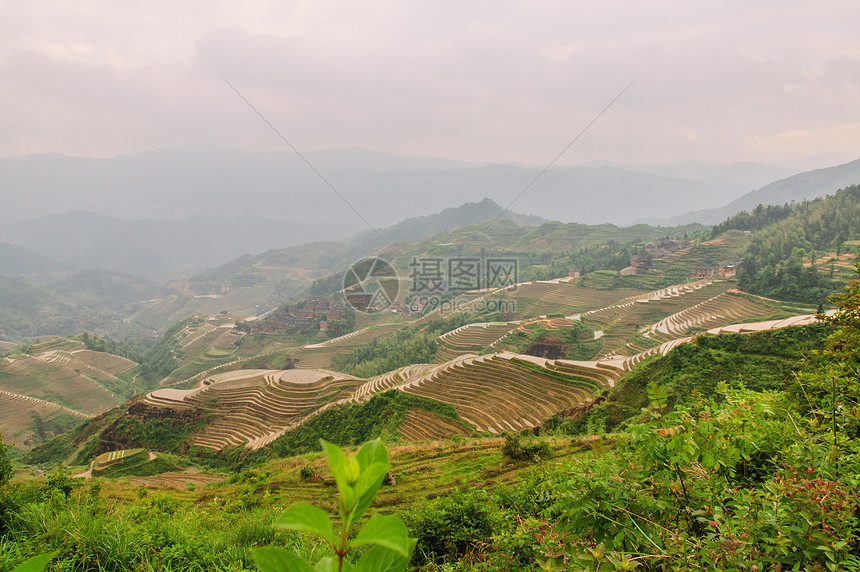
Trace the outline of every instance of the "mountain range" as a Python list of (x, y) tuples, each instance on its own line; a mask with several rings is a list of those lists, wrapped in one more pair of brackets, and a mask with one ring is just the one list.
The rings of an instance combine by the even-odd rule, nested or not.
[(720, 165), (696, 163), (655, 166), (619, 166), (608, 164), (549, 168), (506, 164), (475, 164), (439, 159), (401, 156), (358, 149), (310, 152), (304, 155), (325, 178), (325, 182), (296, 155), (288, 152), (253, 152), (221, 148), (191, 147), (130, 154), (101, 159), (46, 154), (0, 159), (0, 180), (5, 198), (0, 220), (8, 223), (75, 211), (87, 211), (122, 220), (153, 220), (241, 218), (268, 219), (306, 223), (358, 225), (362, 222), (337, 194), (346, 199), (374, 226), (389, 226), (405, 219), (425, 215), (453, 205), (490, 198), (502, 206), (563, 222), (629, 224), (641, 218), (674, 216), (695, 210), (719, 207), (760, 185), (792, 173), (755, 164)]

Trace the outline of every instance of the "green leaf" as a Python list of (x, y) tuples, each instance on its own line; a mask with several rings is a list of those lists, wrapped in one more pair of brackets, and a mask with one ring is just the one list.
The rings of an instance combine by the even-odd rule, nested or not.
[(337, 446), (322, 439), (319, 439), (339, 490), (341, 491), (350, 484), (349, 477), (349, 461), (347, 456), (342, 449)]
[(295, 503), (288, 507), (274, 523), (276, 527), (317, 534), (333, 545), (338, 541), (333, 533), (331, 521), (328, 515), (320, 508), (310, 504), (301, 502), (303, 503)]
[(387, 465), (389, 462), (387, 451), (380, 439), (375, 439), (364, 444), (357, 454), (357, 458), (361, 468), (363, 470), (375, 463), (382, 463)]
[[(342, 517), (346, 520), (348, 515), (352, 513), (356, 502), (356, 496), (352, 484), (358, 479), (360, 468), (357, 461), (354, 458), (351, 463), (344, 451), (337, 446), (320, 438), (324, 451), (338, 488), (342, 503), (341, 504), (343, 512)], [(345, 524), (349, 528), (349, 522)], [(353, 478), (354, 471), (356, 473)]]
[(370, 519), (362, 528), (355, 539), (350, 543), (350, 547), (372, 544), (384, 547), (405, 556), (409, 556), (409, 540), (407, 530), (401, 519), (394, 516), (377, 516)]
[(312, 572), (315, 570), (309, 564), (295, 554), (286, 550), (275, 548), (255, 548), (251, 550), (255, 562), (261, 572)]
[(55, 557), (56, 553), (48, 553), (46, 554), (42, 554), (31, 558), (21, 564), (12, 571), (14, 572), (41, 572), (45, 570), (49, 562)]
[(390, 468), (389, 464), (374, 463), (364, 470), (355, 486), (355, 492), (357, 497), (356, 502), (349, 515), (347, 527), (349, 526), (364, 514), (372, 502), (380, 486), (385, 475)]
[[(409, 557), (387, 549), (380, 546), (374, 546), (363, 555), (353, 567), (353, 572), (401, 572), (406, 569), (409, 562)], [(409, 548), (410, 554), (415, 541), (410, 539)]]

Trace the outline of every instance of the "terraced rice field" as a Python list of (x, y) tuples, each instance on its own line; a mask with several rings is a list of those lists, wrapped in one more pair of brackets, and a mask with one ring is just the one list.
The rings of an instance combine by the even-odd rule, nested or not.
[(395, 331), (404, 327), (404, 324), (386, 324), (371, 326), (316, 344), (305, 346), (307, 348), (352, 348), (366, 344), (377, 338), (387, 336)]
[(148, 455), (148, 451), (141, 448), (135, 449), (117, 450), (104, 453), (96, 457), (91, 464), (91, 468), (93, 474), (118, 464), (127, 463), (136, 463), (144, 461)]
[(204, 486), (224, 480), (228, 477), (220, 475), (190, 473), (181, 473), (169, 472), (154, 476), (142, 477), (126, 477), (123, 479), (136, 486), (144, 486), (149, 489), (165, 489), (169, 488), (174, 489), (184, 490), (188, 487), (188, 483), (193, 483), (197, 486)]
[(131, 369), (137, 365), (135, 362), (119, 356), (86, 350), (77, 350), (72, 352), (60, 351), (52, 351), (44, 353), (38, 357), (46, 363), (56, 364), (97, 381), (115, 381), (119, 375)]
[(46, 400), (86, 414), (98, 414), (119, 404), (121, 400), (104, 387), (83, 373), (78, 373), (62, 359), (53, 359), (50, 353), (45, 359), (40, 356), (31, 356), (15, 360), (11, 363), (0, 364), (0, 389), (12, 393)]
[(716, 282), (702, 281), (695, 283), (670, 287), (642, 295), (626, 298), (613, 305), (584, 313), (581, 317), (585, 323), (594, 329), (604, 331), (604, 346), (597, 358), (606, 358), (629, 353), (628, 343), (643, 326), (649, 326), (671, 315), (698, 304), (730, 289), (731, 285), (725, 282)]
[(700, 331), (737, 322), (748, 321), (754, 318), (772, 315), (775, 310), (771, 307), (731, 292), (724, 292), (697, 304), (675, 313), (667, 317), (643, 331), (643, 335), (648, 338), (663, 342), (687, 335), (692, 330)]
[(61, 419), (65, 421), (83, 421), (90, 416), (57, 405), (53, 403), (0, 390), (0, 434), (5, 442), (20, 448), (30, 448), (35, 442), (36, 437), (33, 422), (33, 415), (38, 415), (45, 422)]
[(557, 412), (591, 399), (592, 391), (587, 386), (556, 379), (517, 364), (503, 356), (490, 356), (466, 358), (452, 362), (400, 387), (403, 391), (453, 405), (459, 416), (481, 432), (499, 433), (510, 430), (517, 431), (537, 426)]
[(73, 351), (86, 348), (82, 342), (65, 338), (56, 338), (35, 344), (31, 348), (30, 353), (36, 355), (44, 352), (57, 350), (66, 351)]
[(145, 401), (155, 405), (180, 408), (199, 407), (217, 411), (217, 418), (191, 440), (191, 444), (219, 450), (239, 446), (257, 448), (270, 442), (298, 421), (322, 407), (350, 394), (362, 381), (331, 372), (320, 372), (305, 370), (235, 370), (207, 378), (196, 388), (191, 390), (159, 389), (147, 395)]
[(476, 349), (488, 346), (499, 339), (503, 337), (509, 332), (516, 328), (519, 324), (515, 322), (509, 323), (478, 323), (468, 324), (446, 333), (439, 336), (438, 340), (446, 345), (456, 348), (469, 349)]
[(179, 340), (181, 351), (183, 357), (180, 361), (180, 365), (185, 365), (204, 353), (211, 346), (224, 334), (224, 330), (207, 323), (197, 326), (186, 326)]
[(518, 284), (516, 289), (509, 290), (506, 294), (517, 301), (517, 312), (521, 315), (537, 315), (562, 311), (567, 314), (577, 313), (614, 304), (627, 297), (633, 296), (641, 291), (629, 289), (618, 289), (614, 290), (580, 287), (569, 283), (539, 282)]
[(101, 352), (97, 352), (85, 349), (71, 352), (71, 356), (75, 360), (83, 363), (92, 368), (95, 368), (116, 376), (121, 374), (131, 369), (137, 365), (136, 362), (123, 357)]
[(409, 441), (432, 441), (449, 438), (455, 435), (468, 436), (473, 433), (472, 429), (445, 417), (423, 410), (409, 410), (403, 422), (397, 430), (403, 439)]
[(294, 366), (301, 369), (328, 369), (332, 367), (332, 360), (339, 355), (344, 355), (352, 353), (352, 348), (344, 347), (329, 347), (309, 348), (306, 347), (302, 348), (288, 350), (289, 355), (297, 360)]

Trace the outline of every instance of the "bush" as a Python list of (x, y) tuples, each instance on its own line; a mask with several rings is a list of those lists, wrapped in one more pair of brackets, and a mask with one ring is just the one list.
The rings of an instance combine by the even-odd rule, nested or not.
[(416, 549), (412, 564), (417, 565), (433, 562), (439, 564), (447, 562), (453, 562), (466, 557), (475, 558), (490, 545), (495, 531), (501, 523), (497, 507), (484, 491), (469, 493), (461, 491), (450, 495), (423, 502), (403, 516), (411, 535), (417, 539)]
[(511, 461), (527, 461), (534, 462), (549, 456), (551, 451), (549, 445), (545, 442), (539, 441), (523, 444), (517, 434), (505, 433), (504, 436), (505, 442), (502, 448), (502, 453), (505, 458)]

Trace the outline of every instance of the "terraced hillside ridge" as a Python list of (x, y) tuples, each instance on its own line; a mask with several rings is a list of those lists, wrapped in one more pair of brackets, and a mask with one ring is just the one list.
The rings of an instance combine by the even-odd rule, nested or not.
[(54, 358), (54, 353), (46, 356), (28, 356), (0, 365), (0, 390), (46, 400), (86, 414), (98, 414), (119, 404), (121, 400), (98, 382), (99, 377), (92, 377), (83, 372), (75, 371), (69, 362)]
[(643, 335), (648, 338), (660, 341), (667, 341), (688, 334), (690, 330), (706, 330), (736, 322), (747, 321), (752, 318), (772, 315), (774, 311), (772, 307), (741, 295), (735, 291), (727, 291), (671, 315), (643, 330)]
[(555, 280), (553, 281), (538, 281), (518, 284), (514, 287), (495, 292), (504, 295), (514, 300), (518, 316), (533, 316), (560, 312), (566, 314), (578, 314), (589, 310), (617, 304), (620, 300), (644, 293), (640, 290), (630, 289), (601, 289), (579, 286)]
[(407, 441), (433, 441), (450, 438), (455, 435), (469, 436), (473, 433), (472, 429), (443, 416), (427, 411), (413, 409), (408, 411), (398, 430), (402, 438)]
[(104, 453), (95, 458), (91, 464), (92, 475), (97, 476), (102, 475), (111, 470), (117, 468), (121, 465), (135, 465), (143, 463), (150, 459), (150, 454), (146, 449), (140, 448), (134, 449), (118, 450)]
[(169, 388), (153, 391), (144, 398), (147, 403), (164, 407), (193, 408), (208, 409), (216, 414), (216, 418), (201, 432), (192, 437), (190, 444), (219, 450), (239, 446), (257, 448), (269, 443), (289, 428), (315, 411), (350, 394), (361, 384), (359, 380), (334, 372), (293, 369), (289, 370), (236, 370), (214, 375), (203, 380), (194, 389), (182, 390)]
[(0, 433), (6, 443), (24, 449), (30, 449), (36, 442), (38, 429), (35, 424), (35, 416), (39, 417), (43, 423), (59, 422), (66, 425), (85, 420), (92, 416), (47, 401), (0, 390)]
[(489, 323), (474, 323), (465, 325), (443, 334), (438, 337), (439, 345), (437, 352), (437, 362), (444, 362), (491, 345), (519, 326), (519, 322), (503, 322)]
[(597, 359), (601, 359), (624, 356), (634, 353), (637, 348), (631, 349), (626, 346), (643, 327), (656, 323), (671, 315), (705, 301), (732, 288), (731, 284), (727, 282), (700, 281), (700, 282), (665, 288), (642, 295), (626, 298), (613, 305), (581, 314), (583, 322), (593, 328), (604, 332), (604, 345)]
[[(781, 319), (739, 324), (717, 327), (707, 330), (706, 334), (717, 335), (724, 333), (750, 333), (795, 326), (809, 325), (818, 321), (818, 316), (814, 314), (804, 314)], [(696, 335), (673, 339), (629, 357), (604, 360), (600, 363), (620, 368), (624, 372), (632, 369), (641, 361), (657, 354), (664, 356), (677, 346), (695, 340)], [(825, 315), (833, 315), (836, 310), (829, 310)]]
[(474, 356), (456, 360), (400, 387), (402, 391), (453, 405), (460, 418), (474, 426), (477, 431), (497, 434), (506, 431), (518, 431), (537, 426), (560, 410), (567, 409), (592, 398), (593, 387), (585, 383), (577, 383), (572, 380), (559, 379), (539, 372), (514, 361), (516, 354), (500, 354), (480, 357)]
[(177, 368), (168, 376), (161, 380), (160, 385), (168, 387), (181, 384), (186, 385), (190, 380), (204, 377), (207, 372), (214, 369), (237, 361), (236, 350), (236, 342), (242, 337), (232, 331), (233, 323), (208, 320), (206, 321), (193, 321), (185, 325), (175, 336), (177, 351), (173, 352), (177, 359)]
[(305, 345), (304, 349), (329, 348), (351, 348), (363, 345), (372, 341), (373, 339), (387, 335), (403, 327), (403, 324), (384, 324), (371, 326), (316, 344)]
[(135, 362), (115, 355), (85, 350), (82, 343), (71, 340), (58, 339), (36, 345), (31, 348), (32, 355), (9, 358), (0, 361), (0, 431), (6, 440), (22, 448), (32, 447), (39, 438), (45, 424), (60, 424), (67, 426), (77, 419), (84, 420), (119, 405), (124, 399), (107, 388), (123, 383), (116, 378), (136, 366)]

